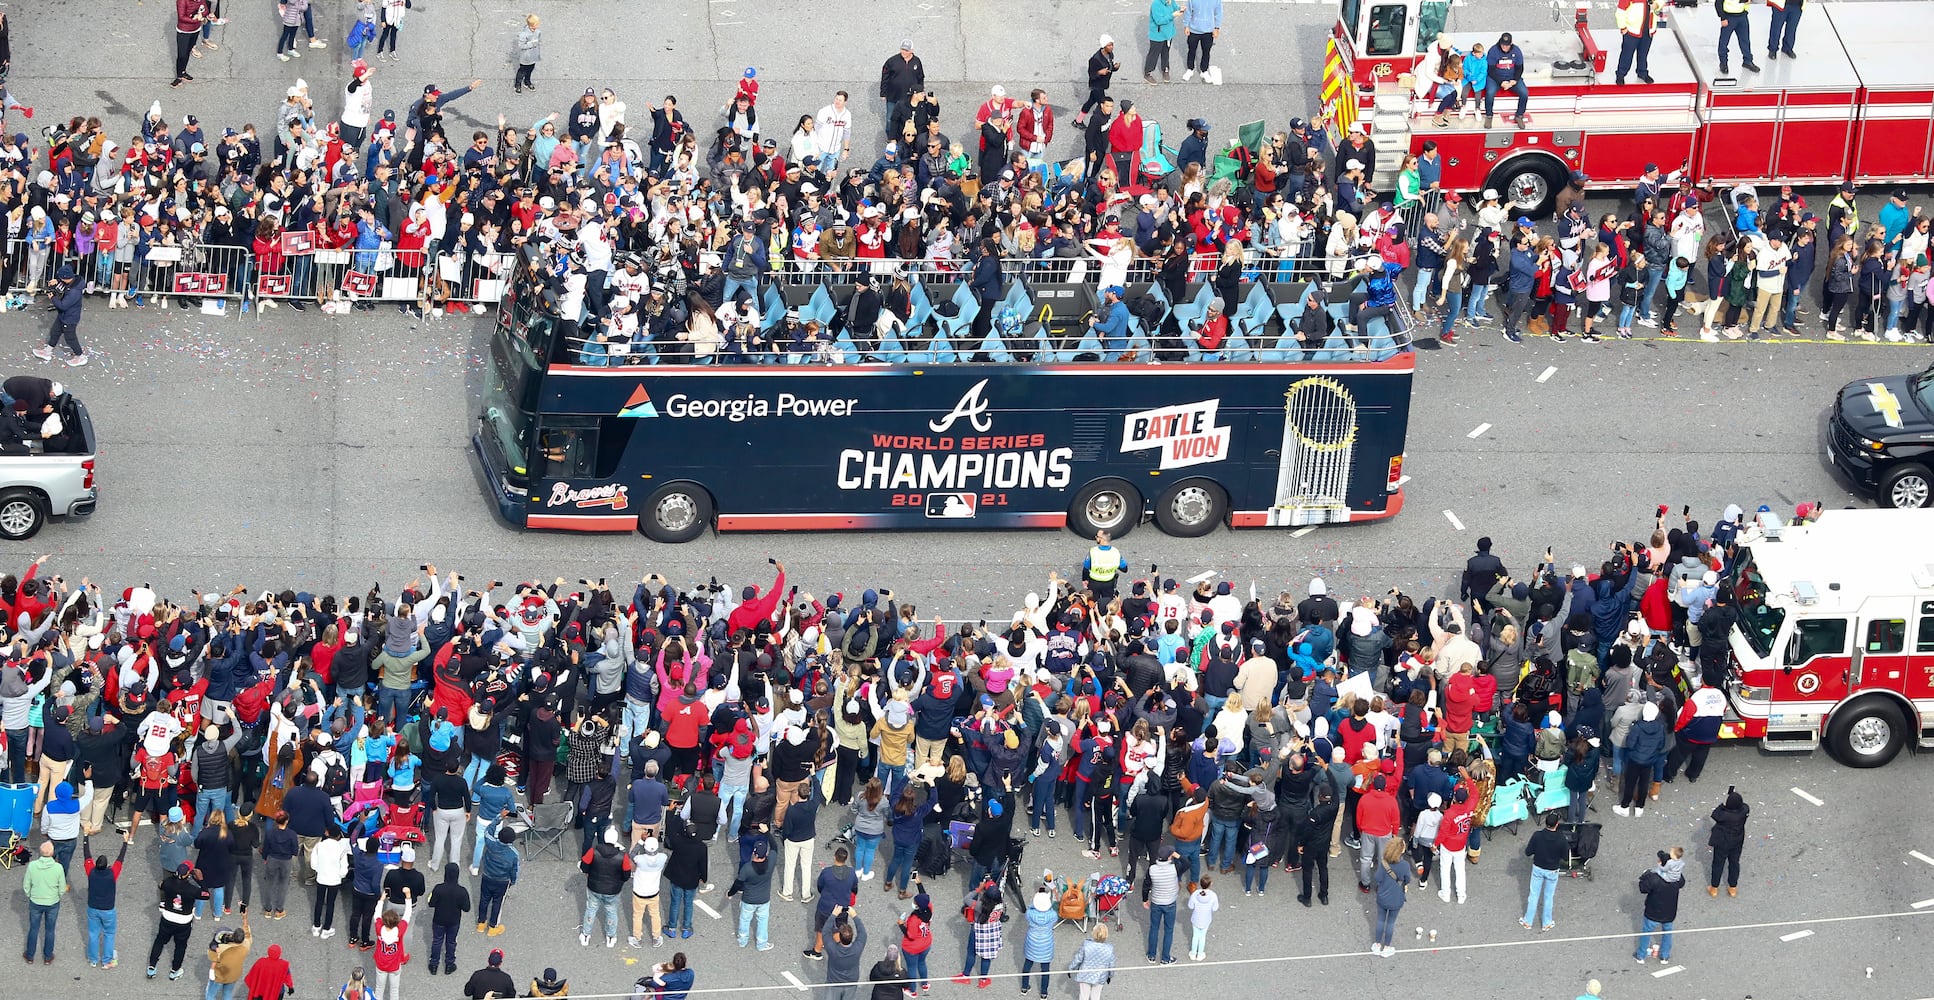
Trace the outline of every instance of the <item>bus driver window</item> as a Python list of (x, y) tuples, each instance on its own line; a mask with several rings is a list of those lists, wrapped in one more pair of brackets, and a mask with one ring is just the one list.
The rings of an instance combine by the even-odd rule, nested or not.
[(540, 438), (539, 451), (543, 463), (540, 473), (541, 478), (556, 479), (569, 479), (588, 475), (585, 458), (588, 450), (582, 436), (587, 432), (578, 428), (551, 428), (543, 431)]

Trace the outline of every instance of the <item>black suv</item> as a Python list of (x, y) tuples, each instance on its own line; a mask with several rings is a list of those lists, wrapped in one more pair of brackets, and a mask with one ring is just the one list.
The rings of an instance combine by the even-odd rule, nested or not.
[(1927, 507), (1934, 499), (1934, 366), (1919, 374), (1859, 380), (1841, 388), (1828, 423), (1828, 458), (1846, 480), (1884, 506), (1899, 508)]

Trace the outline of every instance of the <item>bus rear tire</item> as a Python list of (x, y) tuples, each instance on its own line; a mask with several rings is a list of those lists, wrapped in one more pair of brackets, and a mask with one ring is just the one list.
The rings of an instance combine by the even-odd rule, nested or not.
[(1894, 759), (1905, 745), (1908, 730), (1897, 705), (1884, 699), (1872, 697), (1858, 701), (1835, 713), (1829, 722), (1825, 733), (1827, 747), (1835, 758), (1847, 766), (1858, 768), (1880, 767)]
[(1068, 513), (1069, 528), (1084, 538), (1091, 538), (1101, 531), (1107, 531), (1113, 539), (1123, 538), (1140, 522), (1144, 507), (1143, 497), (1132, 484), (1119, 478), (1102, 478), (1089, 483), (1076, 494)]
[(1227, 495), (1219, 485), (1208, 479), (1196, 478), (1182, 481), (1170, 487), (1156, 503), (1154, 517), (1161, 530), (1172, 536), (1186, 538), (1200, 537), (1210, 533), (1225, 521), (1228, 515)]
[(640, 529), (645, 536), (656, 542), (671, 544), (689, 542), (699, 537), (711, 526), (714, 515), (714, 506), (708, 492), (695, 482), (673, 482), (660, 487), (651, 494), (640, 517)]

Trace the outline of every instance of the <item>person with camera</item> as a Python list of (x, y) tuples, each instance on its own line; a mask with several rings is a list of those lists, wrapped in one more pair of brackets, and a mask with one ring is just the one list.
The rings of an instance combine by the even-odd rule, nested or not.
[(241, 908), (242, 921), (239, 928), (218, 930), (208, 946), (208, 957), (210, 965), (209, 980), (205, 993), (205, 1000), (233, 1000), (237, 987), (243, 978), (248, 954), (253, 942), (247, 907), (244, 903)]

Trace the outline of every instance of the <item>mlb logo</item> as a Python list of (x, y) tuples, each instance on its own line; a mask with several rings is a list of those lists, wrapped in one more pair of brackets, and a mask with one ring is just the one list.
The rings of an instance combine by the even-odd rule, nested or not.
[(959, 492), (929, 494), (926, 507), (926, 516), (930, 518), (943, 519), (961, 519), (974, 517), (976, 510), (976, 497), (974, 493)]

